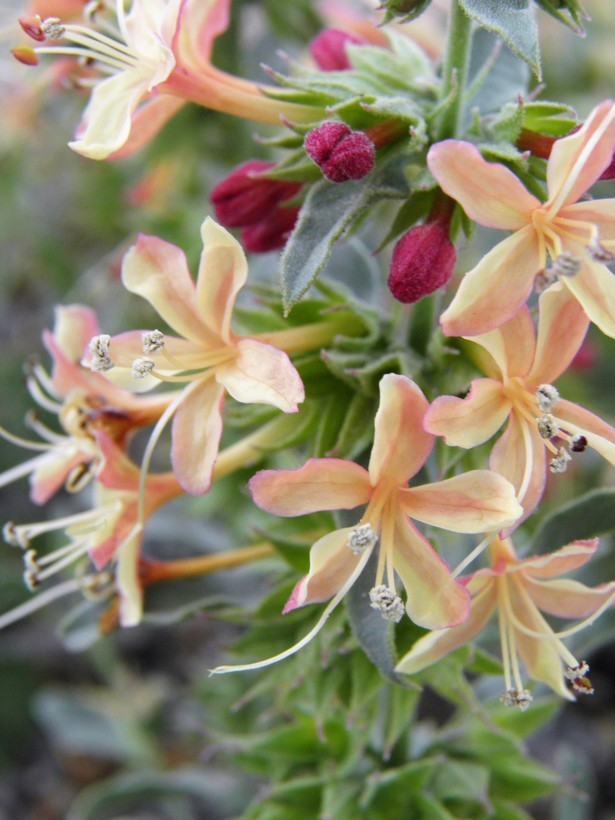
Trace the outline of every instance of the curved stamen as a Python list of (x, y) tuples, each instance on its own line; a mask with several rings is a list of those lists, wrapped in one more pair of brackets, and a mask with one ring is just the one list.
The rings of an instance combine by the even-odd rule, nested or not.
[(0, 425), (0, 438), (25, 449), (44, 452), (49, 451), (53, 446), (49, 443), (34, 442), (15, 435), (10, 432)]
[(43, 391), (38, 381), (34, 377), (26, 378), (26, 386), (31, 396), (36, 402), (40, 406), (54, 414), (58, 414), (62, 409), (63, 403), (54, 401), (47, 396)]
[(30, 411), (26, 414), (25, 421), (26, 426), (36, 432), (43, 440), (48, 442), (53, 445), (66, 445), (67, 437), (57, 433), (48, 428), (37, 416), (36, 412)]
[(56, 600), (70, 594), (81, 590), (81, 581), (72, 579), (64, 582), (41, 593), (36, 595), (35, 597), (0, 616), (0, 630), (9, 625), (26, 617)]
[(479, 557), (488, 545), (494, 538), (498, 534), (495, 530), (486, 535), (484, 539), (459, 563), (452, 573), (452, 578), (457, 578), (466, 568), (470, 564), (477, 558)]

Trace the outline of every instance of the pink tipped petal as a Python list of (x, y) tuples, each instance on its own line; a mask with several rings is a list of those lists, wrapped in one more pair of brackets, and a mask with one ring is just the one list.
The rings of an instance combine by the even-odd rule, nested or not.
[(136, 626), (142, 620), (143, 602), (143, 589), (139, 574), (139, 560), (141, 548), (142, 530), (141, 526), (136, 526), (129, 535), (118, 547), (116, 554), (117, 568), (115, 578), (120, 600), (119, 620), (122, 627)]
[(431, 545), (413, 526), (403, 514), (398, 513), (395, 520), (394, 547), (394, 566), (401, 579), (407, 594), (406, 610), (410, 618), (418, 625), (428, 629), (443, 629), (462, 623), (469, 615), (470, 597), (465, 587), (455, 581), (446, 563), (440, 558)]
[(227, 29), (230, 21), (230, 0), (199, 0), (199, 3), (179, 3), (179, 17), (175, 26), (173, 45), (174, 52), (180, 56), (181, 65), (187, 65), (198, 71), (199, 67), (206, 68), (211, 64), (211, 54), (215, 39)]
[(446, 655), (471, 641), (484, 627), (494, 612), (497, 600), (496, 588), (494, 583), (488, 583), (472, 600), (470, 613), (466, 621), (452, 628), (432, 631), (419, 639), (397, 665), (396, 671), (405, 674), (414, 674), (435, 663)]
[(605, 265), (593, 260), (582, 251), (575, 254), (581, 256), (582, 264), (580, 271), (574, 276), (565, 277), (563, 281), (586, 312), (590, 320), (602, 330), (608, 337), (615, 338), (615, 277)]
[(615, 429), (591, 412), (569, 401), (560, 399), (554, 407), (554, 416), (568, 432), (584, 435), (587, 439), (588, 445), (597, 452), (611, 464), (615, 465)]
[(222, 408), (224, 396), (224, 389), (211, 380), (206, 379), (193, 383), (186, 391), (185, 397), (175, 414), (172, 427), (172, 442), (171, 457), (173, 469), (180, 483), (189, 494), (202, 495), (210, 489), (214, 464), (217, 458), (222, 430)]
[(61, 350), (65, 357), (74, 363), (79, 363), (84, 350), (91, 338), (100, 333), (98, 321), (96, 314), (91, 308), (82, 305), (74, 304), (66, 306), (56, 306), (53, 336), (59, 350)]
[(577, 581), (569, 579), (560, 579), (552, 581), (539, 581), (528, 578), (524, 579), (528, 592), (532, 599), (541, 610), (561, 618), (572, 619), (582, 619), (589, 618), (604, 604), (611, 598), (615, 596), (615, 581), (594, 588), (590, 588)]
[(380, 402), (375, 421), (375, 436), (369, 464), (369, 474), (373, 486), (385, 478), (392, 483), (399, 485), (405, 484), (409, 478), (416, 474), (428, 457), (434, 444), (434, 437), (423, 430), (423, 420), (429, 405), (420, 388), (411, 380), (403, 376), (388, 374), (380, 380)]
[(245, 283), (248, 271), (246, 258), (241, 246), (227, 230), (208, 217), (200, 228), (204, 246), (197, 281), (197, 296), (200, 315), (202, 320), (209, 329), (228, 344), (231, 340), (231, 331), (230, 327), (232, 312), (237, 294)]
[(106, 433), (99, 430), (96, 435), (96, 442), (104, 458), (103, 467), (98, 476), (98, 480), (104, 487), (136, 493), (139, 484), (140, 468), (132, 461), (128, 457), (120, 446)]
[(284, 613), (308, 604), (329, 600), (341, 589), (352, 574), (362, 557), (355, 555), (348, 544), (348, 538), (353, 528), (344, 528), (330, 533), (319, 540), (312, 546), (310, 553), (310, 569), (307, 575), (298, 583), (284, 609)]
[(529, 482), (520, 500), (524, 510), (523, 516), (515, 522), (517, 527), (535, 509), (543, 494), (546, 481), (546, 463), (544, 443), (539, 434), (537, 425), (529, 423), (513, 411), (507, 428), (494, 447), (489, 464), (490, 468), (504, 477), (520, 492), (526, 475), (526, 466), (530, 461), (529, 474)]
[(400, 500), (404, 514), (421, 522), (456, 532), (465, 533), (486, 532), (511, 525), (522, 515), (523, 509), (516, 500), (514, 487), (501, 476), (487, 470), (474, 470), (439, 482), (400, 490)]
[(584, 201), (569, 205), (559, 212), (560, 217), (594, 225), (598, 229), (599, 239), (602, 243), (606, 243), (612, 251), (615, 241), (615, 198), (607, 199), (593, 200), (588, 202)]
[(615, 103), (607, 100), (595, 108), (585, 122), (582, 128), (569, 136), (555, 141), (549, 160), (547, 170), (547, 185), (549, 193), (549, 202), (546, 207), (558, 210), (564, 206), (577, 201), (600, 176), (611, 162), (615, 148)]
[(215, 373), (216, 380), (223, 385), (233, 398), (243, 403), (262, 403), (274, 406), (286, 413), (298, 412), (298, 404), (304, 400), (304, 388), (301, 378), (286, 353), (272, 346), (250, 339), (243, 339), (236, 345), (238, 356), (230, 362), (217, 367)]
[(530, 225), (521, 229), (495, 246), (463, 280), (452, 303), (441, 317), (441, 326), (446, 335), (476, 336), (497, 328), (516, 314), (522, 307), (530, 294), (536, 274), (544, 266), (534, 228)]
[(31, 490), (30, 497), (34, 504), (43, 505), (63, 487), (72, 470), (82, 464), (87, 465), (89, 459), (87, 454), (81, 451), (76, 447), (68, 447), (58, 451), (52, 450), (36, 459), (37, 464), (31, 474), (30, 481)]
[(131, 155), (145, 147), (157, 134), (171, 117), (182, 107), (187, 103), (184, 99), (164, 94), (155, 94), (138, 106), (132, 117), (132, 123), (130, 133), (123, 145), (109, 156), (110, 160), (120, 159)]
[(170, 243), (153, 236), (140, 235), (137, 242), (124, 257), (122, 273), (122, 280), (128, 290), (141, 296), (150, 302), (159, 315), (180, 335), (194, 341), (213, 345), (217, 340), (204, 325), (199, 313), (195, 285), (190, 275), (184, 252)]
[(589, 319), (581, 306), (561, 282), (557, 282), (550, 287), (540, 296), (538, 332), (535, 360), (526, 380), (537, 387), (541, 384), (553, 382), (566, 370), (578, 351), (586, 335)]
[[(95, 531), (89, 553), (91, 559), (98, 570), (102, 569), (115, 554), (118, 547), (128, 535), (134, 526), (138, 516), (136, 499), (130, 500), (123, 499), (120, 501), (117, 496), (112, 505), (112, 509), (105, 518), (97, 527)], [(104, 504), (106, 495), (105, 490), (97, 487), (98, 496)]]
[(593, 556), (599, 544), (598, 539), (593, 539), (586, 541), (575, 541), (551, 553), (530, 558), (520, 562), (511, 571), (519, 571), (528, 577), (539, 579), (550, 579), (575, 570), (586, 564)]
[(350, 509), (368, 503), (372, 491), (367, 470), (353, 462), (329, 458), (309, 459), (304, 466), (296, 470), (266, 470), (258, 472), (250, 481), (249, 486), (254, 502), (262, 509), (275, 515), (289, 517), (325, 510), (340, 509)]
[(535, 328), (531, 313), (527, 307), (523, 306), (515, 315), (503, 324), (495, 329), (479, 336), (473, 336), (470, 340), (486, 350), (497, 365), (500, 373), (504, 377), (525, 376), (532, 365), (535, 351)]
[(501, 426), (509, 415), (512, 405), (509, 399), (504, 396), (501, 382), (490, 379), (477, 379), (472, 382), (470, 393), (463, 399), (446, 396), (438, 398), (429, 408), (425, 417), (424, 426), (429, 433), (443, 436), (448, 445), (471, 448), (489, 439)]
[(432, 145), (427, 157), (428, 167), (444, 192), (461, 204), (467, 215), (473, 220), (487, 227), (509, 230), (519, 230), (531, 220), (531, 211), (540, 206), (539, 200), (529, 193), (517, 177), (503, 165), (486, 161), (476, 147), (470, 143), (456, 140), (449, 140)]

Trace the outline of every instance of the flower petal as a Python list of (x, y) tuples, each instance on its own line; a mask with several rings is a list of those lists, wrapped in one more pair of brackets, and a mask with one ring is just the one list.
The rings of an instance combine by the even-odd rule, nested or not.
[(465, 587), (453, 578), (448, 566), (427, 541), (401, 512), (395, 518), (394, 547), (394, 566), (402, 581), (407, 593), (406, 609), (409, 616), (416, 624), (428, 629), (442, 629), (462, 623), (468, 616), (470, 604), (470, 597)]
[(497, 601), (495, 583), (489, 583), (472, 599), (470, 613), (467, 620), (457, 626), (442, 630), (435, 630), (423, 636), (415, 643), (407, 654), (401, 659), (396, 668), (397, 672), (411, 674), (418, 672), (471, 641), (484, 627), (492, 615)]
[[(63, 487), (72, 470), (82, 464), (87, 465), (91, 457), (86, 453), (74, 446), (70, 446), (60, 449), (54, 449), (30, 462), (36, 467), (31, 471), (30, 484), (31, 488), (30, 497), (33, 503), (41, 505), (47, 503), (51, 497)], [(0, 476), (0, 486), (2, 483)]]
[(297, 412), (299, 403), (303, 401), (305, 396), (302, 380), (286, 353), (270, 345), (250, 339), (242, 339), (236, 346), (239, 355), (229, 363), (218, 366), (215, 371), (215, 379), (223, 385), (233, 398), (243, 403), (262, 403), (272, 405), (287, 413)]
[(587, 438), (588, 446), (597, 452), (611, 464), (615, 465), (615, 429), (593, 413), (569, 401), (560, 399), (554, 409), (557, 413), (556, 420), (563, 422), (562, 427), (572, 434), (583, 434)]
[(173, 50), (178, 56), (182, 66), (188, 66), (198, 71), (199, 67), (208, 67), (211, 63), (211, 56), (214, 40), (228, 28), (230, 17), (230, 0), (199, 0), (199, 3), (181, 3), (180, 10), (180, 15), (175, 28), (175, 35), (173, 41)]
[(212, 345), (220, 342), (204, 325), (199, 313), (195, 285), (190, 275), (184, 252), (174, 245), (154, 236), (139, 235), (137, 242), (124, 257), (122, 272), (122, 281), (128, 290), (145, 298), (165, 321), (180, 335), (194, 341)]
[(423, 430), (423, 420), (429, 405), (420, 388), (408, 378), (394, 374), (387, 374), (380, 380), (380, 404), (376, 415), (374, 441), (369, 463), (369, 474), (373, 487), (384, 478), (397, 485), (404, 485), (411, 476), (415, 475), (429, 456), (435, 440), (432, 435)]
[(305, 605), (330, 599), (340, 590), (356, 568), (361, 559), (361, 555), (355, 555), (348, 544), (348, 537), (354, 528), (344, 528), (330, 533), (317, 541), (310, 550), (310, 568), (308, 574), (297, 584), (282, 612), (286, 613)]
[(591, 224), (597, 227), (600, 241), (607, 244), (612, 250), (615, 239), (615, 199), (609, 199), (593, 200), (588, 202), (584, 201), (569, 205), (558, 213), (560, 217)]
[(399, 495), (402, 508), (405, 514), (418, 521), (455, 532), (468, 533), (486, 532), (506, 527), (514, 523), (523, 514), (523, 509), (516, 500), (514, 487), (499, 474), (486, 470), (474, 470), (439, 482), (400, 490)]
[(544, 265), (534, 229), (531, 225), (521, 229), (495, 246), (462, 281), (456, 295), (446, 311), (441, 316), (441, 326), (446, 335), (476, 336), (498, 327), (515, 315), (525, 303), (532, 289), (535, 276)]
[(91, 338), (100, 333), (98, 320), (95, 312), (87, 306), (75, 304), (65, 306), (59, 305), (54, 308), (55, 318), (53, 336), (58, 349), (62, 351), (65, 357), (74, 363), (80, 363), (84, 350)]
[(576, 275), (563, 278), (562, 280), (582, 306), (591, 321), (601, 329), (608, 336), (615, 339), (615, 276), (605, 265), (591, 259), (587, 253), (573, 249), (573, 253), (581, 258), (582, 262), (581, 268)]
[(120, 148), (109, 155), (108, 159), (115, 160), (129, 156), (140, 150), (152, 140), (175, 113), (186, 104), (186, 100), (166, 94), (154, 94), (140, 104), (132, 115), (132, 122), (129, 135)]
[(329, 458), (316, 458), (308, 460), (301, 468), (294, 470), (260, 470), (248, 483), (254, 502), (262, 509), (275, 515), (292, 517), (323, 510), (351, 509), (368, 502), (372, 491), (367, 470), (351, 461)]
[(516, 566), (512, 567), (511, 571), (521, 571), (525, 575), (539, 579), (549, 579), (575, 570), (584, 565), (591, 559), (599, 545), (598, 538), (585, 541), (575, 541), (551, 553), (532, 557), (519, 562)]
[(500, 374), (505, 377), (525, 376), (530, 368), (534, 359), (536, 341), (534, 322), (528, 308), (524, 305), (516, 314), (503, 324), (491, 331), (480, 335), (469, 337), (471, 341), (486, 350), (497, 365)]
[(508, 230), (517, 230), (528, 224), (531, 218), (531, 212), (541, 204), (538, 199), (528, 192), (519, 179), (503, 165), (486, 161), (476, 147), (470, 143), (456, 140), (447, 140), (432, 146), (426, 159), (430, 170), (444, 192), (461, 204), (468, 217), (484, 226)]
[(246, 258), (241, 246), (227, 230), (208, 217), (202, 224), (201, 232), (204, 248), (202, 253), (196, 287), (199, 313), (204, 324), (227, 344), (231, 342), (230, 323), (236, 296), (246, 281), (248, 270)]
[(552, 581), (540, 581), (534, 580), (530, 577), (525, 577), (526, 588), (532, 599), (541, 610), (561, 618), (574, 619), (582, 619), (589, 618), (610, 598), (614, 596), (615, 590), (615, 582), (604, 584), (592, 589), (577, 581), (569, 579), (560, 579)]
[(578, 351), (586, 335), (589, 319), (581, 306), (561, 282), (557, 282), (540, 295), (538, 333), (534, 362), (526, 380), (537, 387), (541, 384), (553, 382), (566, 370)]
[(186, 395), (175, 414), (172, 429), (172, 445), (171, 454), (173, 469), (180, 483), (186, 491), (194, 495), (202, 495), (210, 489), (214, 464), (217, 457), (223, 424), (221, 415), (224, 396), (224, 389), (209, 378), (194, 383), (185, 391)]
[(571, 203), (575, 203), (600, 176), (611, 162), (615, 148), (615, 102), (605, 101), (596, 107), (579, 130), (568, 136), (555, 141), (547, 166), (547, 185), (549, 193), (549, 202), (545, 207), (549, 210), (555, 211)]
[(429, 408), (425, 416), (424, 427), (430, 434), (443, 436), (448, 445), (471, 448), (489, 439), (501, 426), (509, 415), (512, 405), (509, 399), (504, 396), (501, 382), (490, 379), (477, 379), (472, 382), (470, 392), (464, 399), (448, 396), (439, 397)]
[(119, 546), (116, 552), (117, 567), (116, 576), (116, 584), (120, 599), (119, 621), (122, 627), (136, 626), (142, 620), (143, 602), (143, 590), (139, 574), (139, 561), (142, 538), (142, 527), (137, 525), (130, 534)]

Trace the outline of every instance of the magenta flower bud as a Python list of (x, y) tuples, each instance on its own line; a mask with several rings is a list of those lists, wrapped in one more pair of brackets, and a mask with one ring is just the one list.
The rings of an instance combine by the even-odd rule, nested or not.
[(259, 223), (282, 202), (293, 197), (301, 189), (301, 184), (279, 180), (267, 179), (261, 175), (274, 167), (274, 163), (260, 160), (251, 160), (238, 167), (212, 190), (210, 198), (215, 210), (216, 220), (225, 227), (246, 227)]
[(299, 207), (278, 207), (270, 213), (268, 217), (260, 222), (245, 228), (241, 233), (241, 243), (246, 251), (254, 253), (263, 253), (283, 247), (291, 233), (295, 225), (299, 211)]
[(392, 295), (401, 303), (413, 303), (430, 294), (447, 283), (452, 275), (456, 260), (456, 252), (449, 236), (449, 223), (441, 221), (433, 221), (410, 229), (397, 243), (393, 251), (388, 282)]
[(364, 132), (352, 130), (343, 122), (329, 121), (323, 123), (306, 135), (304, 144), (307, 154), (321, 169), (325, 177), (335, 183), (361, 179), (372, 171), (375, 161), (375, 145)]
[(365, 41), (350, 33), (334, 28), (325, 28), (309, 43), (309, 51), (314, 61), (322, 71), (336, 71), (347, 70), (352, 67), (346, 52), (346, 46), (350, 44), (365, 45)]

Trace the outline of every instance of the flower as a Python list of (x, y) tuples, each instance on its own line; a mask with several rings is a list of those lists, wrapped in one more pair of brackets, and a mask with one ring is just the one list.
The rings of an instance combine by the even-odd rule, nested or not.
[(350, 461), (331, 458), (311, 459), (299, 470), (266, 470), (255, 474), (249, 485), (255, 503), (268, 512), (283, 516), (296, 516), (323, 510), (350, 509), (367, 503), (367, 509), (356, 526), (337, 530), (320, 539), (311, 549), (309, 573), (297, 585), (285, 607), (285, 612), (310, 603), (324, 601), (348, 590), (364, 566), (379, 537), (381, 542), (377, 572), (371, 595), (372, 603), (384, 616), (398, 621), (405, 610), (396, 591), (395, 572), (399, 575), (407, 592), (406, 611), (412, 620), (425, 628), (440, 628), (460, 623), (467, 617), (467, 592), (452, 576), (448, 567), (409, 519), (464, 533), (486, 532), (512, 523), (521, 513), (511, 485), (501, 477), (488, 471), (474, 471), (439, 482), (408, 489), (407, 483), (420, 469), (430, 454), (435, 438), (422, 430), (422, 420), (428, 404), (419, 387), (406, 377), (389, 373), (380, 381), (380, 405), (375, 421), (375, 437), (368, 470)]
[[(521, 561), (516, 557), (512, 541), (495, 539), (490, 546), (492, 564), (490, 568), (478, 570), (463, 581), (472, 597), (470, 615), (462, 625), (447, 629), (434, 631), (420, 638), (398, 664), (396, 671), (407, 674), (415, 674), (471, 640), (482, 630), (497, 608), (505, 678), (506, 692), (502, 699), (508, 705), (515, 705), (523, 709), (531, 703), (531, 695), (523, 685), (519, 665), (520, 656), (531, 679), (543, 682), (565, 699), (575, 700), (566, 682), (578, 693), (594, 693), (587, 675), (589, 668), (585, 662), (579, 662), (560, 640), (578, 632), (598, 617), (612, 602), (615, 596), (615, 581), (592, 589), (574, 580), (554, 579), (585, 564), (593, 555), (598, 545), (598, 541), (576, 541), (550, 554), (537, 556)], [(555, 633), (541, 614), (541, 610), (560, 618), (584, 618), (576, 627)]]
[(506, 431), (496, 444), (491, 454), (490, 468), (503, 475), (515, 486), (524, 514), (517, 524), (533, 511), (543, 494), (548, 462), (551, 472), (562, 472), (572, 454), (590, 446), (615, 465), (615, 430), (598, 417), (579, 406), (560, 398), (552, 384), (568, 366), (583, 343), (588, 324), (587, 316), (577, 302), (569, 298), (566, 287), (561, 282), (554, 284), (541, 295), (537, 336), (530, 312), (526, 306), (499, 328), (488, 333), (471, 337), (470, 341), (481, 347), (480, 365), (487, 377), (473, 381), (469, 395), (463, 399), (447, 396), (437, 398), (426, 414), (425, 427), (431, 434), (444, 436), (447, 444), (467, 448), (473, 447), (487, 440), (508, 420)]
[(316, 64), (321, 71), (341, 71), (351, 69), (352, 66), (346, 51), (346, 46), (350, 44), (355, 45), (364, 45), (367, 41), (351, 33), (332, 27), (325, 27), (309, 43), (310, 54)]
[(230, 327), (236, 295), (247, 279), (247, 264), (241, 245), (225, 230), (208, 217), (200, 228), (204, 246), (196, 285), (191, 278), (183, 252), (175, 246), (156, 237), (142, 235), (124, 258), (122, 277), (125, 287), (148, 300), (161, 316), (182, 338), (164, 335), (159, 331), (132, 331), (115, 337), (99, 336), (92, 340), (87, 361), (92, 370), (104, 369), (108, 377), (124, 380), (131, 376), (135, 388), (148, 390), (162, 382), (187, 384), (168, 407), (152, 437), (153, 442), (165, 423), (174, 413), (171, 452), (173, 468), (183, 487), (194, 495), (208, 492), (222, 432), (222, 407), (225, 391), (239, 402), (269, 404), (287, 413), (296, 412), (305, 395), (299, 375), (285, 353), (268, 344), (235, 334)]
[[(501, 164), (486, 162), (473, 144), (450, 139), (432, 146), (427, 157), (429, 168), (444, 191), (460, 203), (470, 218), (487, 227), (514, 231), (513, 235), (496, 245), (463, 280), (451, 304), (441, 317), (442, 330), (448, 335), (478, 335), (498, 327), (517, 313), (528, 297), (539, 273), (538, 282), (559, 278), (573, 298), (578, 300), (592, 321), (607, 335), (615, 336), (615, 279), (603, 262), (612, 260), (615, 249), (615, 199), (577, 202), (610, 164), (615, 146), (615, 102), (606, 101), (595, 108), (579, 131), (556, 142), (547, 165), (548, 200), (543, 203), (527, 190), (516, 176)], [(553, 266), (545, 269), (548, 254)]]
[(82, 155), (95, 159), (124, 156), (142, 147), (188, 99), (208, 108), (262, 122), (279, 123), (282, 116), (295, 121), (312, 121), (315, 109), (309, 106), (277, 101), (265, 95), (266, 89), (217, 69), (210, 63), (214, 40), (228, 27), (230, 0), (133, 0), (128, 15), (124, 10), (124, 2), (118, 0), (114, 8), (109, 4), (90, 6), (90, 25), (65, 24), (58, 18), (52, 17), (40, 20), (37, 28), (30, 17), (23, 21), (23, 30), (37, 41), (61, 40), (69, 44), (38, 46), (32, 49), (16, 49), (18, 59), (36, 61), (39, 54), (69, 55), (94, 61), (102, 76), (94, 85), (89, 103), (70, 147)]
[(225, 227), (246, 227), (262, 222), (280, 203), (293, 197), (300, 191), (302, 184), (288, 181), (267, 178), (266, 173), (275, 167), (275, 163), (259, 160), (250, 160), (237, 167), (211, 191), (210, 199), (215, 209), (216, 220)]
[(49, 429), (35, 416), (29, 413), (28, 424), (41, 436), (42, 442), (30, 442), (15, 436), (0, 428), (0, 436), (27, 449), (39, 451), (39, 455), (0, 474), (0, 487), (27, 475), (30, 476), (32, 502), (43, 505), (63, 486), (70, 492), (80, 491), (102, 468), (104, 460), (94, 434), (102, 429), (123, 447), (128, 436), (138, 428), (156, 421), (173, 398), (172, 394), (153, 397), (136, 396), (113, 384), (100, 373), (93, 373), (79, 364), (87, 341), (98, 331), (98, 322), (93, 311), (82, 305), (56, 306), (54, 332), (43, 331), (43, 342), (53, 360), (52, 375), (48, 374), (39, 362), (31, 362), (28, 368), (27, 383), (31, 395), (41, 408), (57, 416), (62, 433)]

